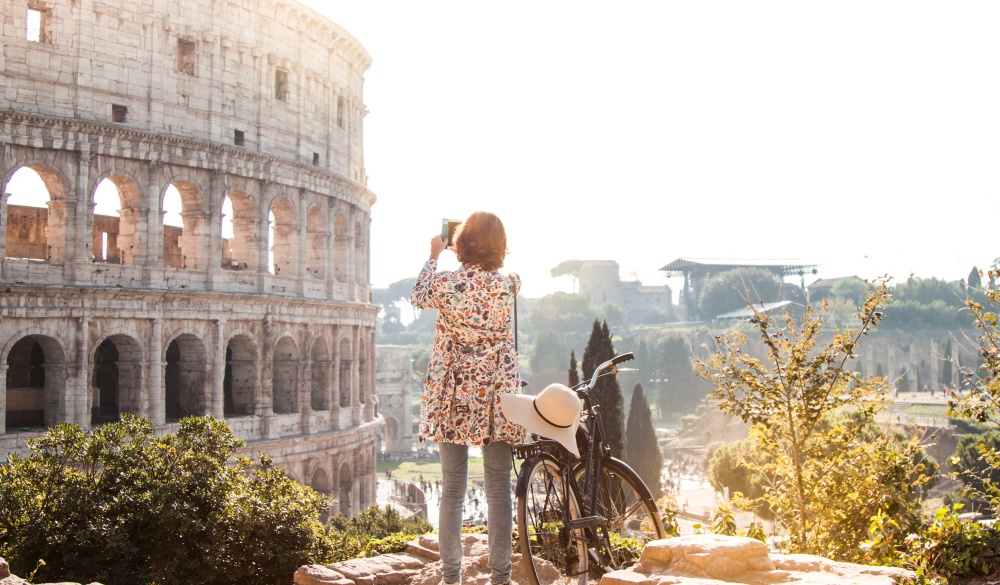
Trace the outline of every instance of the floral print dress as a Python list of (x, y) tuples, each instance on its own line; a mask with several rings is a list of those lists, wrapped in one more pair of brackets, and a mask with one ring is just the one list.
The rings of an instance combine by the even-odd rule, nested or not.
[(427, 370), (420, 412), (419, 439), (468, 445), (479, 445), (495, 441), (517, 444), (525, 441), (526, 432), (524, 428), (505, 419), (501, 413), (499, 397), (503, 393), (521, 393), (517, 369), (517, 356), (511, 324), (514, 300), (520, 288), (520, 279), (517, 274), (504, 275), (464, 265), (459, 270), (436, 272), (437, 261), (432, 259), (425, 263), (414, 285), (410, 302), (416, 308), (437, 310), (436, 335)]

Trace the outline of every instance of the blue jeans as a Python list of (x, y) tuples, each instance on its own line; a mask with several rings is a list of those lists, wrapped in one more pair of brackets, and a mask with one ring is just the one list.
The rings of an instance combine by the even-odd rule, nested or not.
[[(486, 492), (489, 554), (488, 565), (491, 570), (491, 583), (505, 583), (510, 581), (512, 545), (512, 494), (511, 483), (512, 453), (510, 444), (502, 442), (493, 442), (483, 447), (485, 491)], [(463, 511), (468, 479), (468, 446), (449, 443), (438, 443), (442, 472), (442, 490), (439, 514), (439, 549), (442, 562), (442, 574), (444, 583), (457, 583), (461, 581), (461, 568), (463, 553), (461, 531)]]

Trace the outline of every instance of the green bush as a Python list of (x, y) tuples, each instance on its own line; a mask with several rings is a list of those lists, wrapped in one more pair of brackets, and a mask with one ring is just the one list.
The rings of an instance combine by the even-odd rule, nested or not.
[(15, 573), (26, 574), (38, 567), (34, 577), (40, 581), (98, 581), (108, 585), (154, 583), (164, 585), (270, 583), (286, 583), (300, 565), (321, 561), (331, 554), (331, 544), (318, 518), (331, 504), (326, 497), (290, 479), (263, 454), (255, 465), (248, 457), (233, 457), (243, 444), (224, 422), (208, 417), (182, 419), (177, 434), (154, 437), (151, 423), (128, 413), (119, 421), (85, 432), (75, 425), (61, 424), (27, 443), (32, 453), (24, 459), (12, 454), (0, 469), (0, 551)]
[(407, 543), (418, 535), (431, 532), (433, 528), (427, 521), (416, 515), (404, 518), (399, 511), (389, 505), (382, 508), (371, 506), (349, 519), (339, 514), (329, 519), (330, 538), (333, 544), (331, 555), (322, 562), (329, 563), (404, 551)]

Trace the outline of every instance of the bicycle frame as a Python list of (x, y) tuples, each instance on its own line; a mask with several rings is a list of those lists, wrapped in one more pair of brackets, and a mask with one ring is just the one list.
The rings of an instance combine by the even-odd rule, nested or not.
[[(573, 519), (569, 505), (563, 509), (563, 522), (570, 530), (574, 540), (585, 542), (587, 551), (592, 550), (598, 555), (600, 564), (604, 567), (611, 562), (612, 556), (607, 519), (598, 513), (600, 490), (598, 484), (603, 462), (611, 458), (610, 447), (605, 444), (606, 430), (598, 406), (593, 401), (590, 394), (600, 376), (617, 374), (616, 364), (633, 358), (631, 353), (619, 356), (600, 365), (595, 371), (590, 382), (579, 385), (573, 389), (583, 401), (581, 422), (586, 424), (588, 442), (585, 451), (581, 453), (581, 465), (572, 460), (570, 454), (558, 442), (545, 439), (529, 444), (515, 447), (515, 456), (525, 461), (544, 456), (554, 461), (559, 467), (562, 478), (562, 496), (566, 502), (572, 501), (579, 511), (579, 516)], [(527, 476), (519, 474), (517, 493), (522, 494), (526, 491)], [(585, 574), (589, 569), (587, 555), (583, 555), (580, 565), (580, 571), (570, 576)], [(583, 472), (579, 482), (577, 477), (581, 468)]]

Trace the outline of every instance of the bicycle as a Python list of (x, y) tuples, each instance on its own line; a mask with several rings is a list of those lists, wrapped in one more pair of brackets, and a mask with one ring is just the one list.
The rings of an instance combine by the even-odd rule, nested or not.
[(563, 576), (576, 577), (580, 584), (599, 579), (604, 573), (632, 566), (638, 559), (622, 539), (638, 539), (640, 544), (666, 537), (666, 531), (650, 491), (635, 471), (624, 462), (611, 456), (610, 448), (604, 441), (606, 434), (599, 410), (590, 395), (599, 377), (618, 373), (617, 364), (633, 359), (630, 352), (607, 361), (596, 368), (589, 383), (584, 383), (572, 388), (583, 402), (577, 440), (580, 456), (579, 460), (557, 441), (539, 438), (534, 442), (514, 447), (514, 457), (523, 460), (516, 485), (518, 539), (530, 582), (534, 585), (542, 585), (538, 572), (545, 562), (553, 564)]

